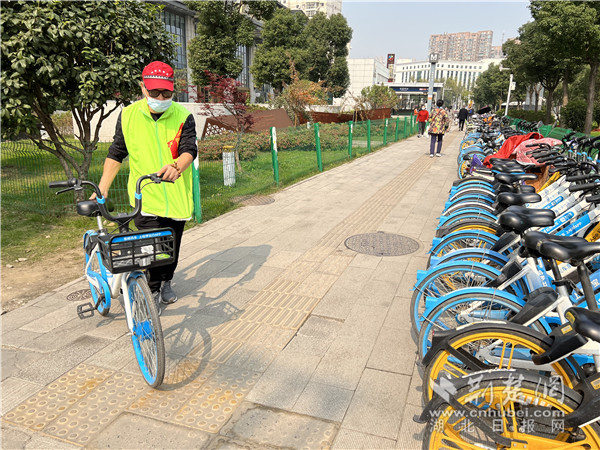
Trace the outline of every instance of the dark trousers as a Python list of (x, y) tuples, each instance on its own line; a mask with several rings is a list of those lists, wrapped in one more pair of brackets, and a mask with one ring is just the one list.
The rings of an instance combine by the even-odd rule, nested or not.
[(466, 119), (459, 119), (459, 130), (462, 131), (463, 131), (465, 120)]
[(152, 292), (158, 292), (163, 281), (171, 281), (178, 263), (180, 246), (186, 221), (174, 220), (169, 218), (149, 216), (142, 216), (141, 214), (135, 217), (134, 222), (137, 228), (141, 230), (156, 228), (173, 228), (175, 235), (175, 247), (174, 262), (168, 265), (158, 267), (154, 268), (150, 268), (147, 272), (149, 280), (149, 286)]
[(435, 144), (437, 140), (437, 154), (441, 153), (443, 134), (431, 134), (430, 149), (430, 153), (432, 156), (435, 152)]
[(423, 135), (424, 135), (425, 130), (426, 126), (426, 122), (418, 122), (418, 134), (422, 136)]

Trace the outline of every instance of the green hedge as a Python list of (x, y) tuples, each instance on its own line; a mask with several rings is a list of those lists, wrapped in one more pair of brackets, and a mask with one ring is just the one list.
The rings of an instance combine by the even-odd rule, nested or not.
[(523, 119), (530, 122), (537, 122), (541, 121), (545, 122), (546, 111), (544, 109), (539, 111), (517, 110), (508, 110), (508, 116), (519, 119)]

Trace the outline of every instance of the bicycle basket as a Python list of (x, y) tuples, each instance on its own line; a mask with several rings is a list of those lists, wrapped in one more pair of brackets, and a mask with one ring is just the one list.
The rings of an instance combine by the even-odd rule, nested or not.
[(111, 235), (107, 242), (100, 240), (100, 252), (105, 265), (113, 274), (166, 265), (174, 262), (175, 244), (174, 231), (170, 228), (136, 231)]

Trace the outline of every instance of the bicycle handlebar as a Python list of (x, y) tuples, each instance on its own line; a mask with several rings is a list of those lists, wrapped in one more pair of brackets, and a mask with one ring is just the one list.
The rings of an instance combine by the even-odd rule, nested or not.
[(49, 182), (49, 183), (48, 187), (52, 189), (53, 188), (67, 188), (74, 187), (76, 184), (78, 180), (74, 178), (71, 179), (66, 181), (57, 181)]
[(72, 190), (81, 190), (85, 186), (90, 186), (96, 193), (96, 199), (100, 212), (104, 218), (112, 222), (120, 223), (124, 223), (140, 213), (142, 204), (141, 187), (141, 183), (145, 180), (149, 179), (154, 183), (158, 184), (162, 182), (168, 182), (173, 183), (173, 181), (164, 180), (155, 173), (144, 175), (139, 178), (136, 183), (136, 188), (134, 205), (134, 211), (129, 214), (122, 214), (117, 217), (110, 214), (106, 206), (106, 198), (102, 196), (100, 189), (96, 183), (90, 181), (73, 178), (69, 180), (49, 182), (49, 188), (66, 188), (55, 193), (58, 194)]

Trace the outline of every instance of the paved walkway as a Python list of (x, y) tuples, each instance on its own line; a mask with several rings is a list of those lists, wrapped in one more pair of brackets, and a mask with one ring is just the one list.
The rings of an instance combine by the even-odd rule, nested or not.
[[(138, 371), (121, 307), (117, 301), (108, 318), (77, 319), (76, 308), (88, 286), (81, 278), (2, 316), (2, 448), (277, 448), (420, 448), (419, 428), (411, 418), (421, 410), (420, 378), (415, 365), (416, 347), (410, 333), (408, 305), (417, 270), (423, 268), (438, 216), (455, 175), (459, 133), (453, 132), (445, 138), (445, 158), (428, 158), (429, 139), (414, 137), (311, 178), (273, 195), (274, 203), (240, 208), (186, 232), (178, 271), (174, 283), (181, 300), (163, 310), (162, 321), (167, 353), (167, 375), (161, 390), (148, 389)], [(383, 257), (353, 252), (343, 244), (349, 236), (377, 232), (401, 234), (420, 241), (419, 251), (405, 256)]]

